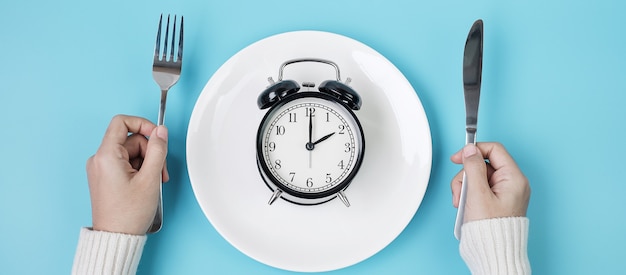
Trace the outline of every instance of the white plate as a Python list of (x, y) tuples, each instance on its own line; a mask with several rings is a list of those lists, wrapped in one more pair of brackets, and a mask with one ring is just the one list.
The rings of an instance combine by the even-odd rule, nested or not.
[[(316, 31), (298, 31), (275, 35), (252, 44), (229, 59), (211, 78), (198, 98), (190, 120), (187, 139), (187, 157), (190, 180), (196, 197), (204, 213), (216, 230), (232, 245), (255, 260), (277, 268), (294, 271), (313, 272), (334, 270), (355, 264), (372, 256), (392, 242), (412, 219), (423, 198), (429, 179), (432, 155), (430, 130), (424, 110), (413, 88), (399, 70), (384, 57), (364, 44), (341, 35)], [(352, 207), (345, 207), (339, 199), (315, 206), (298, 206), (281, 199), (268, 206), (271, 193), (257, 170), (255, 155), (256, 134), (260, 121), (267, 110), (259, 110), (256, 104), (257, 97), (268, 85), (267, 77), (278, 78), (279, 66), (287, 60), (304, 57), (321, 58), (336, 62), (340, 69), (342, 81), (349, 77), (353, 80), (349, 85), (361, 95), (363, 104), (361, 110), (355, 112), (361, 121), (366, 141), (365, 157), (361, 169), (346, 192)], [(300, 63), (285, 67), (284, 79), (319, 82), (335, 78), (334, 69), (328, 65), (313, 63)]]

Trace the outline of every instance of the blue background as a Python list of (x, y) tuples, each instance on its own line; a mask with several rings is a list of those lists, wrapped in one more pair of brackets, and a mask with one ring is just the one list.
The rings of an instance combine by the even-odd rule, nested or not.
[(228, 244), (207, 221), (195, 200), (187, 174), (185, 150), (187, 125), (195, 102), (206, 82), (222, 63), (244, 47), (267, 36), (292, 30), (319, 30), (333, 32), (359, 40), (383, 54), (403, 72), (418, 93), (429, 119), (433, 140), (433, 169), (424, 201), (406, 230), (386, 248), (368, 260), (330, 274), (468, 274), (452, 232), (456, 210), (451, 204), (450, 179), (461, 168), (448, 160), (464, 144), (464, 108), (461, 80), (463, 46), (469, 28), (475, 19), (484, 18), (485, 32), (483, 87), (479, 117), (479, 141), (498, 140), (506, 145), (531, 182), (529, 256), (535, 274), (615, 274), (623, 272), (626, 241), (624, 155), (626, 78), (626, 1), (610, 1), (293, 1), (279, 0), (257, 1), (83, 1), (73, 0), (39, 1), (24, 0), (0, 2), (0, 265), (3, 274), (69, 274), (80, 227), (91, 225), (90, 203), (84, 161), (96, 151), (111, 117), (119, 113), (137, 115), (156, 120), (159, 92), (151, 74), (152, 52), (159, 13), (173, 13), (185, 15), (185, 60), (182, 78), (169, 94), (167, 118), (170, 134), (168, 165), (172, 179), (164, 188), (165, 226), (161, 232), (149, 238), (138, 273), (143, 274), (290, 274), (254, 261)]

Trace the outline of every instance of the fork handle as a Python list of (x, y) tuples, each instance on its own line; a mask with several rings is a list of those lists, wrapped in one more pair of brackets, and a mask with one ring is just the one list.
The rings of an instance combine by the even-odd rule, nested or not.
[(158, 204), (154, 218), (152, 224), (149, 229), (147, 233), (151, 233), (150, 234), (159, 232), (162, 226), (163, 222), (162, 191), (162, 179), (160, 180), (159, 189), (159, 193)]
[(164, 119), (166, 104), (168, 90), (166, 88), (165, 90), (161, 90), (161, 98), (160, 105), (157, 122), (157, 125), (164, 125)]
[[(159, 190), (159, 194), (158, 203), (154, 219), (151, 226), (148, 231), (148, 233), (154, 233), (159, 232), (161, 228), (163, 223), (163, 215), (162, 182), (162, 174), (160, 178)], [(161, 98), (160, 105), (157, 122), (157, 125), (164, 125), (164, 117), (166, 104), (167, 94), (168, 90), (161, 90)]]

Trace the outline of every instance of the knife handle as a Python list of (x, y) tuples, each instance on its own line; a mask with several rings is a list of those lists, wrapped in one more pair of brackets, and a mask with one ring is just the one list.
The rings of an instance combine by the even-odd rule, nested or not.
[[(463, 224), (464, 218), (464, 213), (466, 201), (467, 191), (467, 177), (464, 171), (463, 176), (460, 198), (455, 222), (454, 233), (456, 239), (460, 241), (461, 235), (461, 229)], [(471, 129), (466, 129), (466, 144), (476, 144), (476, 128)]]
[(454, 231), (454, 235), (457, 240), (460, 240), (461, 236), (461, 229), (463, 224), (464, 218), (464, 213), (466, 200), (467, 188), (467, 177), (465, 173), (463, 173), (463, 177), (459, 202), (455, 223)]

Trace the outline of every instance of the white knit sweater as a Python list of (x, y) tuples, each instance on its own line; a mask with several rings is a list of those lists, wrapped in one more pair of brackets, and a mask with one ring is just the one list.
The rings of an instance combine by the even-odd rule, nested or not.
[(81, 228), (80, 235), (72, 271), (73, 275), (84, 274), (94, 275), (101, 274), (113, 274), (117, 275), (126, 274), (135, 274), (142, 254), (143, 248), (147, 239), (147, 235), (140, 236), (98, 231), (94, 231), (88, 228)]
[[(471, 272), (476, 275), (495, 274), (532, 274), (527, 253), (527, 241), (529, 220), (524, 217), (513, 217), (492, 219), (470, 222), (463, 225), (459, 249), (461, 255)], [(115, 233), (96, 231), (86, 228), (82, 228), (71, 274), (135, 274), (138, 266), (147, 237)]]
[(531, 267), (528, 259), (527, 248), (529, 221), (527, 217), (510, 217), (506, 218), (498, 218), (469, 222), (463, 225), (461, 235), (459, 249), (462, 257), (473, 274), (531, 274)]

